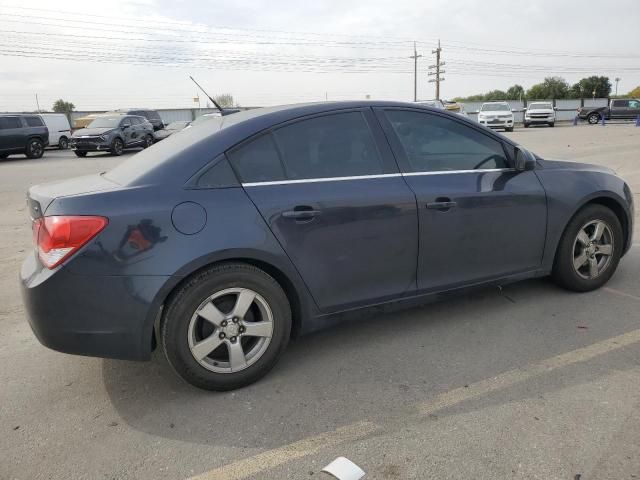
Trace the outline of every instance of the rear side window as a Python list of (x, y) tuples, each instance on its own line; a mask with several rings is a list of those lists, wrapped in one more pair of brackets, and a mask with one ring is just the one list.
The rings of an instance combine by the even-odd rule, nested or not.
[(142, 123), (142, 121), (137, 117), (130, 117), (131, 124), (133, 125), (137, 125)]
[(613, 103), (613, 107), (622, 108), (628, 107), (629, 103), (629, 101), (627, 100), (614, 100)]
[(33, 127), (45, 126), (41, 118), (40, 117), (32, 116), (26, 116), (28, 117), (24, 117), (28, 126)]
[(159, 120), (161, 119), (160, 115), (155, 111), (146, 111), (144, 117), (145, 115), (148, 119)]
[(448, 118), (436, 115), (412, 111), (394, 110), (387, 110), (385, 113), (391, 124), (404, 150), (408, 164), (409, 172), (420, 172), (485, 169), (508, 168), (509, 164), (502, 143), (464, 124)]
[(232, 165), (239, 177), (241, 182), (246, 183), (285, 180), (284, 172), (281, 161), (270, 134), (265, 134), (230, 151), (228, 155)]
[(22, 128), (22, 124), (19, 118), (17, 117), (0, 117), (0, 129), (7, 129)]
[(287, 179), (303, 179), (341, 177), (369, 175), (386, 173), (383, 162), (375, 144), (373, 136), (362, 113), (358, 112), (349, 112), (326, 115), (304, 120), (285, 126), (274, 131), (274, 137), (283, 157)]

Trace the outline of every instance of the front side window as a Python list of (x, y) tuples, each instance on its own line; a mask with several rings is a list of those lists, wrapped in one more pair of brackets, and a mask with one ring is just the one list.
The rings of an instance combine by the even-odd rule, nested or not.
[(28, 126), (33, 127), (37, 127), (44, 126), (44, 124), (41, 118), (40, 117), (32, 116), (26, 116), (25, 119)]
[(362, 113), (358, 112), (346, 112), (326, 115), (296, 122), (280, 128), (274, 131), (274, 138), (281, 152), (287, 178), (292, 180), (370, 175), (386, 173), (372, 134)]
[(19, 118), (17, 117), (0, 117), (0, 129), (7, 129), (22, 128), (22, 124)]
[(387, 110), (385, 113), (393, 128), (404, 150), (410, 172), (456, 171), (463, 170), (509, 168), (509, 163), (501, 143), (471, 127), (451, 119), (433, 114), (402, 110)]
[(126, 118), (122, 120), (120, 124), (121, 127), (128, 126), (132, 125), (131, 118)]
[(624, 108), (629, 106), (629, 101), (627, 100), (614, 100), (613, 103), (613, 107), (620, 108)]
[(270, 134), (264, 134), (230, 151), (227, 155), (241, 182), (245, 183), (275, 181), (285, 180), (284, 171), (277, 151)]

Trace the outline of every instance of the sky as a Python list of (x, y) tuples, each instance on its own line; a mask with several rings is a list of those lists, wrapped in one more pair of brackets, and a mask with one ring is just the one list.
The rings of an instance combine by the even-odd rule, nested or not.
[(359, 99), (414, 100), (414, 40), (418, 56), (418, 99), (435, 98), (434, 82), (429, 84), (428, 67), (436, 63), (433, 51), (441, 41), (443, 66), (441, 99), (507, 88), (516, 83), (527, 88), (551, 75), (563, 76), (570, 84), (592, 74), (620, 78), (618, 92), (624, 94), (640, 84), (640, 0), (488, 0), (325, 0), (317, 3), (294, 0), (197, 0), (110, 0), (106, 3), (89, 1), (0, 0), (0, 111), (35, 111), (37, 93), (40, 109), (49, 109), (58, 97), (74, 103), (78, 111), (94, 111), (128, 107), (175, 108), (206, 106), (206, 100), (189, 78), (191, 74), (212, 96), (229, 92), (240, 106), (261, 106), (312, 101)]

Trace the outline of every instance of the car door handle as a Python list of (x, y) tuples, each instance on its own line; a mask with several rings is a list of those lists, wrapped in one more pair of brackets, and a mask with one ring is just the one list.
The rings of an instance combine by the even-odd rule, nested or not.
[(282, 217), (290, 219), (303, 220), (310, 220), (319, 215), (320, 215), (321, 211), (315, 210), (311, 207), (307, 207), (299, 206), (290, 211), (281, 212)]
[(430, 209), (434, 209), (444, 211), (446, 211), (457, 206), (457, 202), (449, 200), (442, 200), (438, 199), (434, 202), (430, 202), (426, 204), (426, 208)]

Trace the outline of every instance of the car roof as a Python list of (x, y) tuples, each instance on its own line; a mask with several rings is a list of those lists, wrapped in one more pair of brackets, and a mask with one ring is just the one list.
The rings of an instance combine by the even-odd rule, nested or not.
[[(122, 185), (139, 185), (153, 183), (162, 183), (185, 182), (197, 171), (204, 166), (203, 161), (210, 162), (233, 146), (258, 133), (286, 122), (311, 115), (372, 107), (397, 107), (426, 111), (449, 116), (459, 122), (465, 122), (474, 128), (482, 128), (478, 124), (455, 113), (432, 107), (411, 102), (383, 101), (344, 101), (307, 103), (276, 106), (246, 110), (196, 124), (179, 135), (167, 137), (157, 149), (144, 150), (136, 154), (133, 161), (126, 160), (108, 173), (106, 177)], [(487, 135), (501, 138), (505, 143), (514, 144), (511, 140), (496, 133), (487, 131)]]

